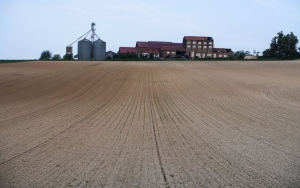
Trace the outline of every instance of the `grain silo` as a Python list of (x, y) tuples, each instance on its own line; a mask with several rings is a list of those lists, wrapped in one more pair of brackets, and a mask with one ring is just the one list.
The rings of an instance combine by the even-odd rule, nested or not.
[(106, 42), (105, 42), (100, 39), (99, 39), (93, 42), (93, 50), (92, 48), (93, 54), (92, 52), (93, 56), (93, 60), (105, 60), (106, 56)]
[(87, 60), (87, 61), (91, 60), (92, 56), (92, 42), (89, 40), (85, 38), (81, 40), (78, 43), (78, 59), (81, 60)]
[[(72, 46), (75, 42), (79, 41), (78, 44), (78, 54), (73, 57), (78, 58), (78, 60), (83, 60), (88, 61), (93, 59), (94, 60), (105, 60), (106, 56), (106, 42), (105, 42), (102, 40), (100, 38), (95, 32), (95, 23), (92, 23), (91, 25), (91, 29), (86, 33), (79, 38), (68, 46), (67, 47), (66, 52), (67, 50), (67, 54), (71, 52), (69, 51), (72, 51)], [(90, 40), (86, 39), (86, 38), (90, 32), (91, 34)], [(84, 39), (81, 38), (85, 37), (84, 38)]]

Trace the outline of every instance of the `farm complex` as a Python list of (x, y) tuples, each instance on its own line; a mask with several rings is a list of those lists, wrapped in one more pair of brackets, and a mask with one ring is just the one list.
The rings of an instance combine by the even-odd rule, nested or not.
[[(300, 187), (300, 61), (150, 61), (139, 62), (133, 61), (64, 61), (36, 61), (19, 63), (0, 64), (0, 187)], [(196, 56), (226, 54), (212, 47), (202, 48), (204, 44), (214, 46), (211, 37), (204, 40), (186, 37), (183, 41), (183, 46), (160, 46), (160, 52), (167, 54), (173, 49)], [(147, 50), (147, 45), (155, 45), (150, 43), (137, 43), (136, 50)]]
[[(203, 58), (226, 58), (233, 54), (232, 50), (227, 48), (214, 48), (214, 40), (212, 37), (196, 36), (184, 36), (182, 43), (178, 43), (158, 41), (149, 41), (147, 42), (137, 41), (135, 47), (120, 47), (118, 53), (119, 54), (133, 53), (139, 55), (148, 55), (153, 54), (157, 58), (165, 58), (182, 57), (186, 57), (190, 59)], [(72, 45), (78, 42), (78, 54), (73, 57), (77, 59), (85, 61), (94, 60), (104, 60), (109, 57), (112, 58), (115, 54), (111, 51), (106, 52), (106, 42), (100, 39), (100, 38), (95, 32), (95, 23), (91, 23), (91, 29), (84, 34), (72, 43), (66, 47), (66, 54), (73, 54), (73, 49)], [(91, 34), (90, 39), (86, 39), (90, 33)]]
[(214, 48), (214, 41), (212, 37), (194, 36), (185, 36), (182, 43), (163, 42), (159, 41), (151, 41), (145, 42), (137, 41), (135, 47), (119, 47), (119, 54), (130, 52), (128, 53), (147, 54), (153, 53), (155, 57), (167, 58), (171, 58), (177, 56), (186, 56), (192, 59), (197, 58), (224, 58), (228, 57), (233, 54), (232, 50), (227, 48)]

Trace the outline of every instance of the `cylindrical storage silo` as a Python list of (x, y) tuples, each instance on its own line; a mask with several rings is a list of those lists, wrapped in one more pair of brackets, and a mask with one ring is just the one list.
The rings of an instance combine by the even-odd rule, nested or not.
[(87, 39), (83, 39), (78, 42), (78, 60), (89, 60), (87, 61), (91, 60), (92, 54), (92, 43), (91, 41)]
[(96, 60), (105, 60), (106, 58), (106, 42), (105, 42), (100, 39), (99, 39), (95, 41), (94, 40), (93, 47), (93, 59)]

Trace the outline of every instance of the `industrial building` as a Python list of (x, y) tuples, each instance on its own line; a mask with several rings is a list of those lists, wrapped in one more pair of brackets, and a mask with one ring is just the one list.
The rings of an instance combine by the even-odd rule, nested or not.
[(171, 58), (175, 56), (186, 56), (192, 59), (197, 58), (225, 58), (229, 56), (234, 54), (231, 49), (223, 48), (214, 48), (214, 40), (212, 37), (196, 36), (183, 36), (183, 42), (181, 43), (163, 42), (159, 41), (137, 42), (135, 47), (120, 47), (119, 53), (133, 52), (139, 54), (148, 54), (153, 53), (157, 57), (167, 58)]
[[(83, 60), (87, 61), (92, 60), (105, 60), (106, 58), (106, 42), (100, 39), (100, 38), (95, 32), (95, 23), (92, 23), (91, 25), (91, 29), (86, 33), (71, 44), (70, 45), (66, 47), (66, 53), (69, 54), (73, 54), (72, 51), (72, 45), (76, 42), (78, 41), (78, 54), (74, 56), (79, 60)], [(91, 34), (90, 39), (88, 39), (86, 38), (91, 31)], [(84, 38), (81, 40), (79, 39)]]

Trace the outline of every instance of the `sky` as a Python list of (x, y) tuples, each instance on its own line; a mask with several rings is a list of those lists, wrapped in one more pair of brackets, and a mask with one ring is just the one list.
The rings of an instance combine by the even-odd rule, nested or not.
[[(214, 38), (214, 48), (230, 48), (234, 51), (247, 50), (251, 52), (255, 50), (261, 52), (268, 48), (271, 40), (280, 30), (285, 34), (292, 32), (300, 39), (300, 0), (294, 0), (213, 0), (133, 0), (84, 0), (46, 0), (0, 0), (0, 59), (38, 59), (44, 50), (48, 50), (55, 54), (65, 55), (66, 46), (73, 42), (89, 30), (92, 22), (96, 22), (96, 32), (99, 37), (106, 42), (106, 50), (117, 52), (120, 46), (134, 47), (137, 41), (159, 41), (182, 42), (183, 36), (209, 36)], [(77, 55), (77, 42), (73, 46), (73, 54)]]

